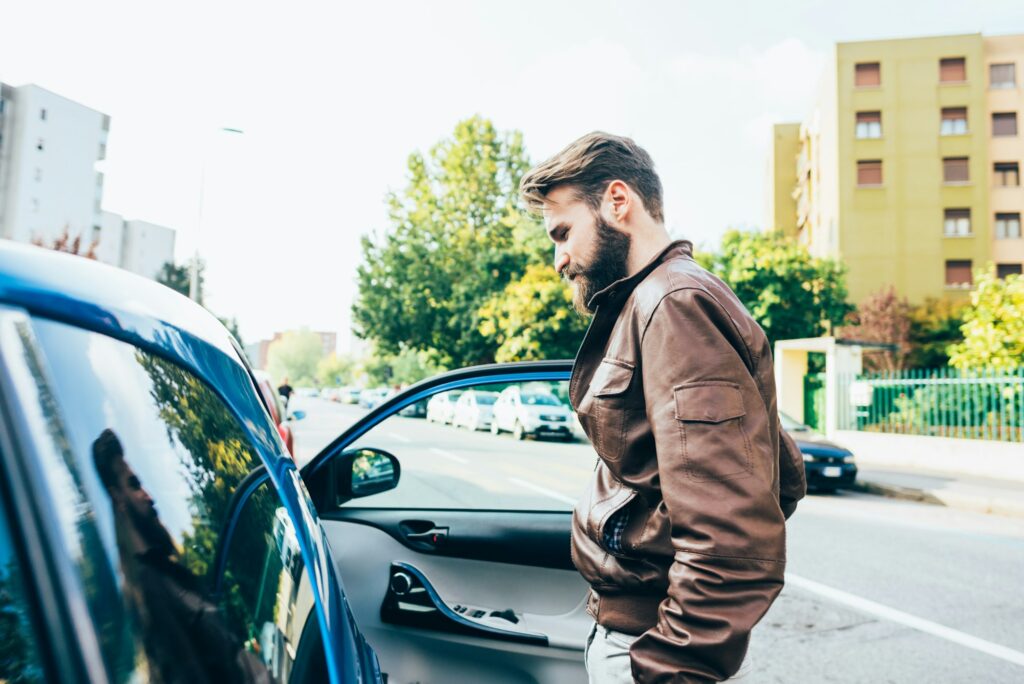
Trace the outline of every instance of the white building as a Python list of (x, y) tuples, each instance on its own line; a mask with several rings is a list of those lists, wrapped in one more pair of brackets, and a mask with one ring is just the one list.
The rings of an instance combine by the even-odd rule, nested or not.
[(97, 237), (96, 258), (102, 262), (117, 266), (152, 279), (156, 279), (165, 262), (174, 262), (174, 253), (176, 233), (173, 229), (141, 220), (126, 220), (116, 213), (104, 211)]
[(102, 211), (103, 175), (95, 166), (105, 158), (110, 117), (35, 85), (15, 87), (0, 83), (0, 237), (22, 242), (40, 241), (49, 245), (66, 230), (71, 238), (80, 238), (83, 253), (95, 242), (97, 260), (155, 279), (165, 262), (174, 260), (175, 232), (169, 228), (138, 220), (125, 221), (119, 214)]
[(67, 229), (72, 238), (81, 237), (83, 244), (88, 246), (101, 223), (103, 176), (95, 167), (105, 156), (110, 120), (109, 116), (34, 85), (14, 87), (0, 83), (0, 237), (25, 242), (36, 240), (51, 242)]

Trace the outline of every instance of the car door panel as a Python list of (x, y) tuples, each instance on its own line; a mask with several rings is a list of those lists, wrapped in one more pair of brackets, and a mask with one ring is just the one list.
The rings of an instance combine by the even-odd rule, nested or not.
[[(360, 516), (345, 510), (343, 515), (328, 514), (322, 521), (338, 573), (348, 586), (359, 586), (359, 592), (349, 592), (350, 605), (362, 630), (373, 645), (391, 682), (586, 682), (582, 653), (591, 620), (585, 611), (588, 587), (575, 570), (471, 559), (409, 548), (383, 521), (403, 516), (414, 518), (429, 514), (445, 522), (443, 514), (452, 513), (448, 527), (459, 530), (459, 517), (472, 515), (462, 512), (386, 510)], [(444, 628), (394, 624), (382, 610), (389, 595), (389, 588), (395, 563), (413, 567), (429, 584), (449, 610), (487, 611), (487, 616), (470, 620), (510, 633), (543, 636), (546, 646), (536, 640), (513, 640), (494, 634), (459, 632)], [(525, 555), (529, 547), (525, 532), (513, 530), (528, 517), (551, 515), (511, 513), (506, 518), (505, 531)], [(516, 624), (488, 614), (510, 610), (518, 618)]]
[(439, 556), (506, 563), (515, 565), (575, 571), (569, 552), (571, 512), (555, 512), (488, 511), (486, 515), (474, 510), (416, 510), (344, 507), (324, 514), (324, 520), (341, 521), (372, 526), (385, 532), (411, 550)]

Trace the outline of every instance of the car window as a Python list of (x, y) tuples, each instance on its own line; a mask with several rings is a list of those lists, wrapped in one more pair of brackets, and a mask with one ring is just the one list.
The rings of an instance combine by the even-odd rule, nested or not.
[(4, 509), (0, 505), (0, 682), (27, 684), (45, 681), (43, 668), (37, 650), (35, 637), (29, 613), (23, 570), (15, 553)]
[[(390, 416), (357, 441), (352, 448), (373, 447), (392, 453), (401, 463), (401, 479), (396, 489), (348, 501), (346, 506), (393, 508), (438, 508), (472, 510), (519, 510), (570, 511), (594, 471), (596, 455), (569, 407), (560, 408), (559, 400), (528, 408), (509, 401), (495, 402), (499, 392), (511, 387), (506, 383), (481, 385), (462, 397), (476, 396), (477, 404), (461, 405), (451, 412), (432, 410), (423, 417)], [(553, 397), (567, 389), (565, 382), (532, 382), (516, 386), (524, 390), (524, 396)]]
[[(314, 601), (311, 582), (302, 560), (294, 526), (269, 482), (265, 481), (246, 500), (241, 510), (238, 524), (227, 541), (223, 574), (213, 580), (213, 590), (232, 633), (237, 635), (245, 645), (244, 653), (256, 657), (277, 681), (288, 681), (298, 657), (318, 658), (315, 665), (325, 665), (325, 657), (320, 640), (311, 633), (318, 629), (313, 613)], [(312, 651), (303, 647), (311, 641), (316, 645)]]
[(228, 608), (241, 599), (252, 574), (232, 573), (220, 589), (221, 600), (214, 591), (215, 561), (237, 487), (261, 461), (238, 421), (210, 388), (192, 374), (169, 361), (113, 339), (54, 322), (38, 320), (33, 325), (50, 373), (39, 381), (56, 399), (55, 413), (65, 454), (65, 491), (53, 499), (61, 518), (75, 522), (78, 534), (68, 539), (88, 561), (79, 564), (81, 581), (91, 606), (111, 680), (155, 679), (165, 681), (268, 681), (268, 670), (249, 624)]

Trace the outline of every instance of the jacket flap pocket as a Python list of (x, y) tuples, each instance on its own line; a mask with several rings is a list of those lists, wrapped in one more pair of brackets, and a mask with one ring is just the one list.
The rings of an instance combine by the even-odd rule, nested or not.
[(717, 423), (740, 417), (745, 415), (742, 395), (737, 385), (724, 382), (704, 382), (684, 385), (674, 388), (675, 410), (677, 420)]
[(618, 362), (603, 360), (593, 376), (590, 385), (592, 394), (596, 397), (614, 396), (623, 393), (628, 389), (635, 369)]

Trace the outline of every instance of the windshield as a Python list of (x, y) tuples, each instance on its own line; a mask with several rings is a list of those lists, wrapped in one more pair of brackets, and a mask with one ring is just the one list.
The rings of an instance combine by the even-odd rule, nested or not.
[(797, 421), (780, 411), (779, 414), (780, 419), (783, 429), (789, 432), (805, 432), (810, 430), (809, 427)]
[(561, 402), (555, 396), (546, 394), (524, 394), (522, 397), (522, 403), (529, 405), (554, 406), (562, 406)]

